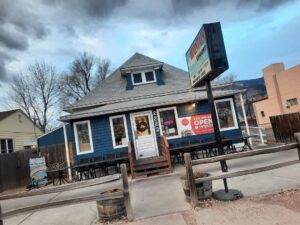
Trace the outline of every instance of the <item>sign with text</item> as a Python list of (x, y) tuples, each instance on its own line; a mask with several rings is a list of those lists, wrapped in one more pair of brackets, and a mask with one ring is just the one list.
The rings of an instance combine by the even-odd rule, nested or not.
[(40, 186), (41, 185), (45, 185), (47, 182), (47, 171), (45, 157), (41, 157), (39, 158), (30, 158), (29, 161), (30, 169), (30, 173), (31, 179), (33, 184)]
[(212, 80), (228, 69), (228, 63), (220, 23), (204, 24), (196, 36), (190, 47), (186, 53), (186, 57), (188, 69), (189, 70), (192, 87), (202, 86), (206, 80)]
[(181, 135), (184, 136), (199, 135), (213, 133), (214, 131), (211, 115), (212, 114), (209, 113), (205, 114), (201, 114), (188, 117), (179, 118), (179, 120)]

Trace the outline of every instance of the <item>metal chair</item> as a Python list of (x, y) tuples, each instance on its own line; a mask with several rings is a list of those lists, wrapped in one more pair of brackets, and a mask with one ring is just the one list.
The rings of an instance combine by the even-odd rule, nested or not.
[[(194, 159), (199, 159), (198, 155), (199, 147), (200, 146), (195, 146), (197, 147), (191, 147), (191, 158)], [(190, 143), (191, 145), (198, 144), (200, 145), (201, 141), (199, 140), (191, 140)]]

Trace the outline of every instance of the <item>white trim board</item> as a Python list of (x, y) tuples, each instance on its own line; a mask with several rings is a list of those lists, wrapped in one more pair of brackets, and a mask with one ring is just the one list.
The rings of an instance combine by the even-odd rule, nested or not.
[[(92, 133), (90, 124), (90, 120), (84, 120), (86, 121), (81, 121), (75, 122), (73, 123), (74, 131), (75, 140), (76, 148), (76, 154), (78, 155), (82, 155), (90, 153), (93, 153), (94, 151), (93, 141), (92, 137)], [(88, 125), (89, 138), (91, 149), (90, 151), (80, 152), (79, 149), (78, 137), (77, 130), (77, 126), (75, 125), (79, 124), (83, 124), (85, 123), (89, 124)]]
[[(127, 123), (125, 114), (120, 114), (122, 115), (111, 116), (109, 117), (111, 133), (112, 138), (113, 148), (116, 149), (126, 147), (128, 146), (128, 143), (129, 139), (128, 134)], [(122, 145), (116, 146), (115, 141), (115, 136), (113, 126), (113, 122), (112, 120), (116, 118), (123, 118), (125, 131), (127, 143), (124, 145)]]

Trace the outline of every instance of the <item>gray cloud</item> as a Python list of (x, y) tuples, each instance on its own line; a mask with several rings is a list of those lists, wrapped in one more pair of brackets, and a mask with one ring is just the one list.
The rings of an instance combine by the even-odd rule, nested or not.
[(63, 1), (49, 0), (44, 0), (45, 3), (50, 6), (57, 7), (64, 7), (66, 10), (74, 12), (74, 14), (79, 14), (87, 16), (91, 18), (107, 18), (111, 16), (114, 10), (125, 5), (128, 1), (129, 0), (91, 0), (87, 1), (77, 0), (67, 0)]
[(18, 33), (7, 31), (9, 30), (0, 27), (0, 45), (3, 44), (1, 45), (7, 48), (7, 49), (22, 50), (26, 50), (28, 47), (28, 41), (26, 37)]
[(11, 60), (13, 59), (5, 53), (4, 52), (0, 52), (0, 81), (4, 82), (8, 80), (8, 77), (6, 69), (6, 63), (10, 61)]
[(269, 11), (274, 9), (282, 5), (290, 3), (294, 1), (295, 0), (239, 0), (238, 4), (236, 5), (239, 7), (245, 8), (249, 7), (253, 7), (255, 8), (257, 12), (265, 11)]

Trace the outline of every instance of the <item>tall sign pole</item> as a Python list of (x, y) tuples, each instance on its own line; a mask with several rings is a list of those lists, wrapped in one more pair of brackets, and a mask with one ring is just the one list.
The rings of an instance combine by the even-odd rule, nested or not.
[[(224, 155), (224, 149), (223, 149), (221, 133), (219, 127), (217, 115), (215, 106), (214, 101), (211, 85), (211, 82), (209, 81), (205, 81), (206, 91), (207, 89), (208, 102), (210, 106), (211, 110), (211, 115), (213, 123), (215, 138), (219, 155)], [(228, 168), (225, 160), (221, 160), (223, 161), (220, 161), (222, 172), (227, 172), (228, 170)], [(228, 194), (228, 187), (226, 178), (223, 179), (223, 181), (226, 194), (227, 192)]]
[[(221, 133), (219, 127), (217, 114), (211, 85), (211, 81), (228, 69), (228, 64), (224, 42), (220, 23), (204, 24), (196, 36), (190, 47), (186, 53), (186, 58), (190, 76), (192, 87), (206, 86), (206, 89), (208, 98), (208, 102), (210, 106), (212, 119), (213, 123), (216, 143), (219, 155), (224, 155), (224, 149), (223, 149)], [(227, 180), (223, 178), (224, 185), (224, 189), (213, 193), (216, 199), (223, 200), (233, 200), (242, 197), (241, 191), (230, 189), (228, 189)], [(220, 162), (222, 172), (227, 172), (228, 168), (225, 160)]]

